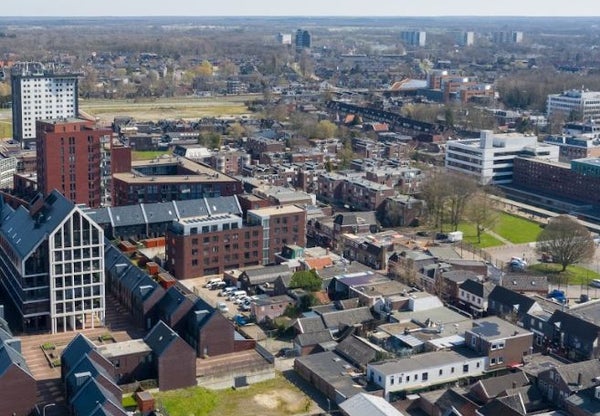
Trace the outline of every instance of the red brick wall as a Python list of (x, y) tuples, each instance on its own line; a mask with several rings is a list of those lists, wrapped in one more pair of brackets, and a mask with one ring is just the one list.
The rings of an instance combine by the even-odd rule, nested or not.
[(26, 416), (30, 413), (36, 403), (37, 388), (35, 380), (18, 367), (13, 365), (0, 377), (0, 415), (9, 415)]
[(158, 378), (159, 390), (163, 391), (188, 387), (196, 385), (196, 355), (191, 347), (184, 341), (178, 336), (168, 347), (158, 359)]

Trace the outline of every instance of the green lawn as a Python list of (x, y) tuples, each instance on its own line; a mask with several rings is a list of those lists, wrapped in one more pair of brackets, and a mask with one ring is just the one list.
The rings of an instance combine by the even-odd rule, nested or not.
[(305, 394), (281, 375), (277, 375), (275, 378), (251, 385), (241, 389), (227, 389), (214, 391), (199, 387), (156, 393), (157, 402), (168, 412), (169, 416), (211, 416), (234, 415), (289, 416), (311, 413), (312, 409), (312, 404)]
[(217, 401), (217, 392), (212, 391), (204, 388), (195, 387), (190, 388), (156, 393), (158, 401), (168, 412), (169, 416), (207, 416), (215, 408)]
[(467, 223), (464, 222), (459, 224), (458, 230), (463, 232), (463, 240), (468, 243), (474, 246), (479, 248), (483, 248), (496, 246), (500, 246), (504, 243), (487, 233), (483, 232), (481, 235), (481, 242), (478, 242), (475, 224)]
[(0, 138), (8, 138), (12, 137), (12, 123), (8, 121), (0, 121)]
[(496, 233), (507, 240), (515, 244), (527, 243), (536, 241), (538, 236), (542, 230), (542, 227), (537, 223), (520, 217), (505, 213), (500, 213), (499, 219), (493, 230)]
[(164, 151), (132, 151), (132, 160), (136, 161), (143, 160), (151, 160), (163, 155), (169, 155), (169, 153)]
[(551, 263), (539, 263), (528, 266), (528, 271), (535, 271), (547, 275), (550, 282), (552, 283), (564, 285), (568, 283), (572, 285), (588, 285), (592, 279), (600, 279), (600, 275), (596, 272), (577, 265), (568, 266), (566, 272), (559, 272), (563, 268), (560, 265)]

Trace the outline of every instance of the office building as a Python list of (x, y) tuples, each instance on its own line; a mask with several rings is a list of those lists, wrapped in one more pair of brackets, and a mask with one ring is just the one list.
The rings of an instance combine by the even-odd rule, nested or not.
[(26, 332), (49, 331), (53, 333), (90, 328), (103, 325), (105, 312), (104, 259), (104, 231), (96, 224), (78, 207), (55, 190), (44, 199), (39, 195), (31, 204), (31, 210), (20, 207), (16, 210), (5, 204), (1, 206), (0, 241), (0, 282), (6, 298), (12, 303), (13, 316), (17, 330)]
[(536, 136), (515, 133), (495, 134), (491, 131), (482, 130), (480, 139), (448, 141), (446, 147), (446, 153), (445, 166), (450, 170), (474, 176), (482, 184), (507, 184), (513, 181), (513, 163), (516, 156), (521, 155), (538, 156), (549, 160), (558, 161), (559, 147), (538, 142)]
[(36, 131), (36, 121), (43, 119), (59, 119), (76, 117), (78, 113), (78, 74), (61, 73), (36, 62), (18, 63), (14, 65), (11, 72), (13, 131), (13, 138), (21, 143), (22, 147), (27, 147), (35, 143)]
[(600, 119), (600, 92), (581, 90), (569, 90), (559, 94), (554, 94), (548, 95), (547, 102), (547, 117), (550, 119), (555, 116), (563, 117), (565, 119), (575, 119), (580, 121), (589, 120), (596, 120)]
[(295, 45), (297, 50), (308, 49), (310, 49), (312, 45), (312, 40), (310, 32), (306, 30), (300, 29), (298, 29), (296, 33), (295, 40)]
[(523, 42), (523, 32), (517, 31), (501, 31), (499, 32), (494, 32), (492, 35), (492, 39), (493, 43), (500, 44), (515, 44)]
[(403, 43), (408, 46), (413, 46), (424, 47), (426, 43), (426, 31), (403, 31), (400, 36)]
[(472, 46), (474, 43), (475, 36), (474, 32), (470, 31), (465, 31), (467, 32), (458, 32), (456, 35), (456, 41), (459, 46)]
[(292, 43), (292, 34), (288, 33), (281, 33), (281, 32), (276, 35), (276, 37), (277, 43), (281, 45), (291, 45)]
[(36, 128), (37, 170), (38, 190), (48, 196), (55, 188), (75, 204), (84, 204), (90, 207), (99, 207), (102, 199), (101, 182), (101, 142), (107, 142), (111, 135), (111, 130), (96, 128), (93, 122), (76, 119), (65, 119), (61, 120), (41, 120), (37, 122)]

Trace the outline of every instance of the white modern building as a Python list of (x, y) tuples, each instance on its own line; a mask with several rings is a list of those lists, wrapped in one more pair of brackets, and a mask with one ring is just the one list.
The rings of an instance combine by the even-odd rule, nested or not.
[(589, 120), (600, 120), (600, 92), (581, 90), (570, 90), (559, 94), (548, 95), (546, 110), (549, 119), (558, 114), (565, 118), (575, 118), (580, 121)]
[(16, 63), (11, 70), (12, 105), (13, 125), (13, 138), (25, 146), (35, 142), (36, 132), (36, 121), (43, 119), (48, 120), (78, 117), (78, 75), (56, 72), (37, 62)]
[(554, 161), (558, 161), (559, 147), (538, 142), (537, 137), (533, 135), (526, 135), (515, 133), (506, 133), (498, 134), (482, 129), (480, 139), (472, 139), (448, 141), (446, 145), (446, 151), (445, 166), (450, 170), (474, 176), (481, 184), (507, 184), (512, 182), (514, 158), (518, 155), (529, 155), (543, 158)]
[(391, 393), (403, 391), (415, 391), (442, 384), (455, 382), (463, 378), (481, 376), (486, 368), (487, 357), (479, 356), (465, 349), (459, 351), (453, 350), (433, 352), (413, 355), (409, 358), (405, 358), (389, 361), (368, 364), (367, 371), (367, 377), (369, 381), (383, 388), (385, 398), (389, 401)]
[(17, 168), (17, 161), (16, 157), (12, 156), (5, 157), (0, 155), (0, 189), (13, 189), (13, 176), (16, 172)]
[(426, 44), (426, 31), (403, 31), (400, 36), (403, 43), (410, 46), (415, 46), (424, 47)]
[(40, 196), (32, 202), (30, 211), (22, 207), (15, 210), (2, 204), (0, 222), (0, 281), (15, 313), (14, 318), (20, 330), (26, 332), (39, 331), (64, 332), (96, 327), (104, 325), (105, 307), (104, 239), (103, 229), (94, 222), (79, 208), (55, 190), (45, 200)]

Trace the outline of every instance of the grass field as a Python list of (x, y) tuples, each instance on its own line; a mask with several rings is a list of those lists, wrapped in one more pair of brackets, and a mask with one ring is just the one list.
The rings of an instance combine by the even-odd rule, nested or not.
[(163, 151), (132, 151), (132, 160), (136, 161), (145, 160), (149, 160), (156, 159), (154, 158), (167, 154), (167, 155), (170, 153)]
[(481, 242), (478, 242), (476, 228), (474, 224), (464, 222), (459, 224), (458, 230), (463, 232), (463, 240), (468, 243), (476, 247), (483, 248), (498, 246), (500, 246), (504, 243), (487, 233), (483, 232), (481, 235)]
[(246, 388), (237, 390), (231, 389), (213, 391), (197, 387), (156, 394), (158, 402), (168, 411), (169, 416), (212, 416), (233, 415), (290, 416), (311, 413), (311, 401), (296, 387), (279, 374), (276, 378), (252, 385)]
[(12, 122), (8, 121), (0, 120), (0, 138), (8, 138), (12, 137)]
[(515, 244), (518, 244), (536, 241), (538, 236), (542, 230), (542, 229), (538, 223), (506, 213), (501, 213), (498, 221), (493, 230), (496, 233), (507, 240)]
[(206, 117), (217, 117), (238, 116), (250, 113), (244, 101), (257, 98), (252, 96), (229, 96), (225, 97), (190, 97), (162, 98), (147, 100), (79, 100), (81, 110), (105, 122), (112, 122), (115, 116), (130, 116), (140, 121), (157, 121), (161, 119), (186, 119), (191, 120)]
[(577, 265), (568, 266), (565, 272), (560, 272), (562, 266), (550, 263), (539, 263), (528, 266), (528, 270), (546, 274), (551, 283), (564, 285), (568, 284), (575, 285), (588, 285), (592, 279), (600, 279), (600, 275), (596, 272)]

